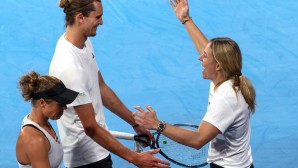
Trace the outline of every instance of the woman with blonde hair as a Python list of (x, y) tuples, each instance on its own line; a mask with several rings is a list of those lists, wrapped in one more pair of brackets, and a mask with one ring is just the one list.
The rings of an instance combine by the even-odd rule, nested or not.
[(235, 168), (253, 168), (252, 154), (250, 144), (250, 116), (255, 110), (255, 101), (256, 93), (250, 81), (241, 73), (242, 63), (242, 57), (240, 49), (237, 43), (231, 39), (226, 37), (214, 38), (209, 41), (195, 24), (189, 15), (189, 10), (187, 0), (175, 0), (176, 3), (170, 2), (175, 12), (177, 17), (186, 28), (196, 48), (200, 54), (199, 59), (203, 68), (202, 75), (204, 79), (211, 80), (209, 95), (209, 99), (207, 107), (207, 111), (200, 124), (198, 130), (194, 131), (179, 128), (158, 119), (155, 112), (152, 107), (146, 106), (148, 112), (138, 106), (134, 107), (141, 112), (134, 113), (136, 123), (148, 129), (152, 129), (157, 130), (166, 136), (182, 144), (199, 149), (210, 141), (207, 162), (209, 162), (211, 168), (220, 168), (224, 167)]

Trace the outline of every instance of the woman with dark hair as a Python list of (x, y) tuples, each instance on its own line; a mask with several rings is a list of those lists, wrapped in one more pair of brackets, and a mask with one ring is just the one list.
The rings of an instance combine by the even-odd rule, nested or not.
[(196, 48), (200, 54), (199, 59), (203, 68), (202, 74), (204, 79), (211, 80), (210, 87), (207, 111), (200, 124), (199, 130), (192, 131), (176, 127), (158, 119), (155, 112), (152, 107), (146, 106), (148, 112), (138, 106), (134, 107), (141, 112), (134, 113), (136, 123), (148, 129), (153, 129), (157, 130), (166, 136), (182, 144), (198, 149), (210, 142), (207, 161), (209, 162), (211, 168), (219, 168), (223, 167), (236, 168), (253, 168), (252, 154), (250, 144), (250, 116), (255, 110), (255, 100), (256, 94), (251, 82), (241, 73), (242, 63), (242, 57), (240, 49), (237, 43), (231, 39), (226, 37), (214, 38), (209, 41), (195, 24), (189, 15), (189, 10), (187, 0), (175, 0), (175, 4), (171, 0), (170, 2), (175, 12), (177, 17), (186, 28)]
[(31, 73), (22, 76), (19, 81), (19, 87), (25, 101), (30, 101), (32, 106), (30, 113), (26, 115), (22, 123), (22, 127), (16, 143), (16, 154), (19, 165), (20, 168), (26, 167), (31, 167), (56, 168), (60, 166), (63, 156), (62, 146), (55, 131), (48, 120), (50, 119), (57, 120), (63, 115), (63, 111), (67, 108), (66, 105), (74, 101), (78, 94), (79, 93), (69, 89), (68, 90), (58, 78), (47, 75), (40, 76), (37, 72), (32, 71)]

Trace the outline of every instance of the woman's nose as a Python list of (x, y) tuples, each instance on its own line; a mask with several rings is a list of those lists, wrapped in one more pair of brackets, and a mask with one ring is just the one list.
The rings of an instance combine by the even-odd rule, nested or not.
[(202, 61), (202, 58), (203, 54), (201, 54), (200, 56), (199, 54), (198, 60)]

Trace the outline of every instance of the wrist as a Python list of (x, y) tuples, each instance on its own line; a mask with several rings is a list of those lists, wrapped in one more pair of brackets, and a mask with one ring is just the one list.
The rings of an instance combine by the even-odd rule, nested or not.
[(165, 130), (166, 126), (166, 122), (164, 121), (160, 121), (157, 127), (156, 131), (158, 134), (163, 132)]
[(188, 17), (183, 18), (181, 21), (182, 24), (184, 24), (192, 19), (190, 16), (186, 16)]
[(139, 126), (139, 124), (136, 124), (132, 125), (133, 128), (135, 128)]
[(126, 158), (125, 159), (129, 162), (136, 165), (138, 158), (138, 154), (136, 152), (132, 151), (130, 152), (132, 153), (128, 154), (128, 157)]

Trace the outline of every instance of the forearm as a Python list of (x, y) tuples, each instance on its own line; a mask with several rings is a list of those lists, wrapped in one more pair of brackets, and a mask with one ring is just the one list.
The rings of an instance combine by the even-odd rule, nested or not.
[(112, 135), (106, 130), (98, 125), (98, 127), (93, 131), (89, 131), (89, 133), (86, 129), (86, 134), (96, 142), (103, 147), (116, 155), (134, 164), (137, 158), (137, 153), (133, 151), (126, 147), (122, 144)]
[(208, 43), (208, 39), (206, 37), (196, 25), (191, 18), (190, 16), (189, 19), (189, 20), (184, 23), (185, 28), (186, 28), (189, 35), (197, 50), (200, 54), (202, 54), (205, 48)]
[(179, 143), (198, 149), (199, 149), (218, 135), (220, 132), (216, 127), (209, 123), (202, 120), (199, 127), (196, 131), (186, 129), (174, 126), (170, 124), (167, 124), (165, 129), (163, 130), (162, 134), (174, 140)]
[(189, 130), (178, 127), (167, 123), (165, 128), (162, 133), (163, 134), (169, 138), (179, 143), (198, 149), (202, 147), (205, 144), (202, 138), (202, 137), (198, 131)]
[(102, 96), (103, 104), (105, 107), (118, 116), (131, 125), (135, 125), (135, 121), (134, 121), (132, 113), (124, 104), (111, 89), (107, 86), (105, 86), (104, 91), (103, 89), (104, 94), (101, 94), (105, 96)]

